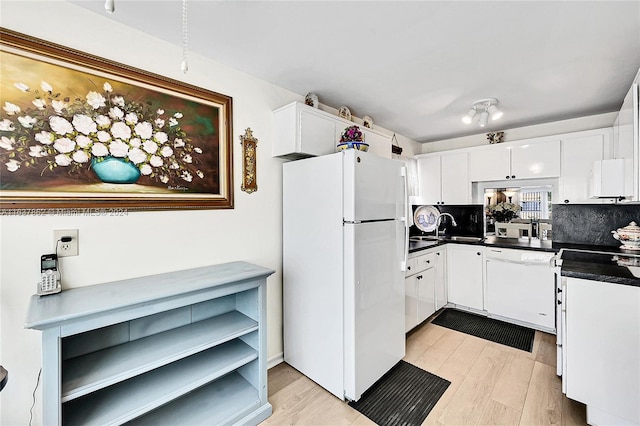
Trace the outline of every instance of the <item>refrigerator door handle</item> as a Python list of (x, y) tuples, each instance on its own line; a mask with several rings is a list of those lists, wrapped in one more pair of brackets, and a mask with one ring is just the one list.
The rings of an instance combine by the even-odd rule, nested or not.
[(409, 238), (410, 223), (409, 222), (410, 219), (409, 208), (408, 177), (406, 167), (401, 167), (401, 175), (403, 179), (404, 187), (404, 217), (400, 219), (404, 222), (405, 231), (404, 250), (404, 258), (401, 264), (401, 271), (406, 273), (408, 260)]

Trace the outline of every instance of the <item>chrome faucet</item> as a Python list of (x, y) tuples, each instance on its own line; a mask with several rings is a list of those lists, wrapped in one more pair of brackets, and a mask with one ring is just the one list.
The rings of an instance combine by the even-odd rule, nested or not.
[[(457, 224), (454, 217), (449, 213), (441, 213), (437, 216), (436, 221), (436, 227), (435, 236), (438, 237), (439, 235), (439, 228), (442, 216), (446, 216), (450, 217), (452, 222), (452, 226), (457, 226)], [(446, 232), (446, 227), (445, 230)]]

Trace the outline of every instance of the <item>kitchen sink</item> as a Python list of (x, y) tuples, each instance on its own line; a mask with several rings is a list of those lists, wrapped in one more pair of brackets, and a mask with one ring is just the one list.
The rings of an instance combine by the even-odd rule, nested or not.
[(441, 241), (446, 239), (444, 237), (428, 236), (411, 236), (409, 239), (412, 241)]
[(428, 236), (411, 236), (410, 239), (412, 241), (447, 241), (470, 242), (481, 242), (483, 239), (483, 237), (461, 236), (452, 236), (448, 237), (442, 236), (435, 236), (432, 235)]
[(453, 236), (448, 238), (449, 239), (453, 241), (466, 242), (479, 242), (483, 240), (483, 238), (481, 237), (458, 236)]

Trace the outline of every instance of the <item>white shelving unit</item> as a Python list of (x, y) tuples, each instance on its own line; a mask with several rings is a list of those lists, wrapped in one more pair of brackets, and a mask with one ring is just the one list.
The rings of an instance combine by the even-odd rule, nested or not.
[(32, 296), (25, 327), (43, 331), (43, 364), (44, 424), (85, 425), (116, 425), (128, 422), (135, 424), (258, 424), (269, 416), (272, 410), (267, 400), (266, 365), (266, 278), (274, 271), (244, 262), (229, 263), (67, 290), (53, 296)]

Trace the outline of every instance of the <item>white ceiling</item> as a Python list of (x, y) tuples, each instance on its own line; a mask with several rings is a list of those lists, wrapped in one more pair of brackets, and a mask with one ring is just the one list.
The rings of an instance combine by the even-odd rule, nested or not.
[[(432, 141), (614, 111), (618, 109), (640, 65), (640, 1), (239, 1), (188, 0), (188, 46), (190, 50), (300, 94), (315, 92), (323, 104), (336, 108), (347, 105), (355, 116), (370, 115), (376, 124), (421, 142)], [(182, 0), (153, 1), (115, 0), (116, 12), (108, 17), (180, 46)], [(460, 120), (474, 101), (488, 97), (498, 98), (505, 116), (481, 129), (476, 124), (464, 125)], [(104, 0), (75, 0), (76, 4), (104, 15)], [(178, 66), (180, 58), (167, 58)]]

